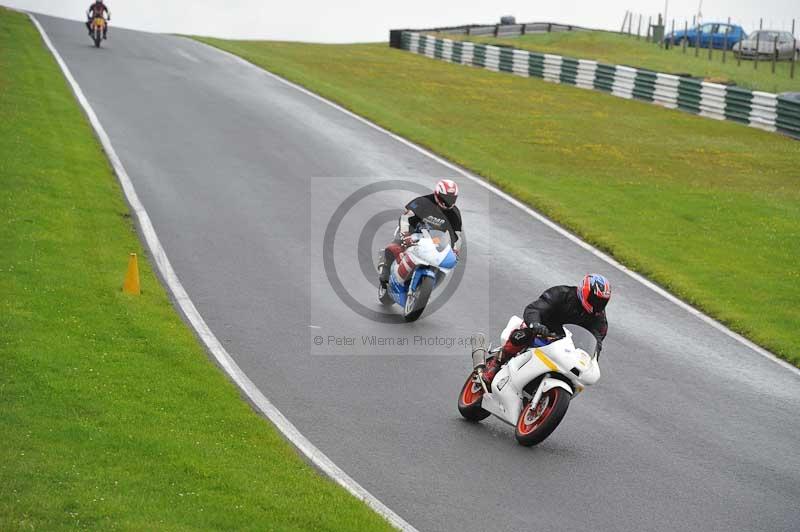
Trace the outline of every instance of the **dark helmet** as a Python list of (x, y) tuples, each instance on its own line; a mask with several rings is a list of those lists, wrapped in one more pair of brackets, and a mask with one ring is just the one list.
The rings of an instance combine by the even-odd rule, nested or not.
[(455, 205), (458, 195), (458, 186), (454, 181), (447, 179), (443, 179), (438, 181), (434, 190), (434, 194), (436, 202), (441, 209), (450, 209)]
[(577, 288), (577, 294), (585, 311), (589, 313), (599, 314), (604, 310), (610, 299), (611, 295), (611, 289), (610, 284), (606, 278), (599, 274), (587, 274)]

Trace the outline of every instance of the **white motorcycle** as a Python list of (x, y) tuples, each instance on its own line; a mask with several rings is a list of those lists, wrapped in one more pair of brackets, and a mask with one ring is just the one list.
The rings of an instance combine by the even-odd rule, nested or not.
[[(563, 325), (564, 337), (535, 338), (533, 346), (513, 358), (497, 372), (491, 384), (491, 389), (487, 389), (483, 374), (488, 357), (496, 356), (501, 348), (486, 348), (481, 345), (474, 346), (472, 353), (474, 369), (461, 390), (458, 401), (458, 408), (463, 417), (472, 421), (479, 421), (493, 414), (505, 422), (515, 426), (515, 436), (520, 445), (531, 446), (540, 443), (554, 431), (565, 415), (571, 400), (587, 386), (596, 383), (600, 377), (597, 353), (597, 341), (589, 331), (577, 325)], [(501, 345), (505, 343), (511, 333), (522, 325), (523, 319), (513, 315), (501, 336)]]

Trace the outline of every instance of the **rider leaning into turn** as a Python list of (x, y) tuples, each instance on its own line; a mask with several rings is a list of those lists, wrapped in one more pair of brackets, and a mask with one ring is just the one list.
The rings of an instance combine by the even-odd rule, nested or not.
[[(102, 0), (98, 0), (91, 4), (87, 12), (88, 20), (86, 24), (90, 36), (92, 32), (91, 24), (95, 18), (105, 18), (103, 14), (107, 14), (107, 23), (111, 20), (110, 12)], [(105, 24), (103, 34), (103, 39), (107, 39), (108, 24)]]
[(587, 274), (579, 286), (554, 286), (542, 293), (540, 297), (525, 308), (523, 316), (524, 322), (520, 328), (512, 332), (496, 358), (488, 360), (484, 376), (489, 385), (499, 369), (512, 358), (527, 348), (531, 346), (535, 337), (547, 337), (551, 332), (561, 333), (563, 325), (568, 324), (578, 325), (590, 331), (597, 339), (598, 356), (608, 329), (605, 308), (611, 297), (610, 283), (600, 274)]
[[(380, 272), (380, 282), (384, 286), (389, 282), (390, 269), (388, 265), (395, 261), (400, 262), (403, 256), (403, 250), (413, 243), (411, 236), (420, 224), (424, 223), (435, 229), (443, 230), (448, 229), (450, 233), (453, 251), (458, 255), (463, 241), (462, 234), (462, 223), (460, 211), (455, 205), (458, 195), (458, 186), (453, 180), (443, 179), (438, 181), (432, 194), (421, 196), (414, 199), (405, 206), (406, 210), (400, 217), (395, 239), (385, 248), (383, 260), (379, 266)], [(404, 265), (401, 262), (399, 274), (403, 278), (403, 271), (410, 273), (413, 269), (413, 265)]]

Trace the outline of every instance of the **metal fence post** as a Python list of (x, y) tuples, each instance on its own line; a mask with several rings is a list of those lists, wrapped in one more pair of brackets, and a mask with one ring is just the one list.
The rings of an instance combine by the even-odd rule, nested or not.
[(643, 15), (639, 14), (639, 18), (637, 28), (637, 40), (640, 40), (641, 36), (641, 30), (642, 16)]
[(648, 22), (646, 36), (646, 42), (650, 42), (652, 22), (652, 16), (648, 17)]

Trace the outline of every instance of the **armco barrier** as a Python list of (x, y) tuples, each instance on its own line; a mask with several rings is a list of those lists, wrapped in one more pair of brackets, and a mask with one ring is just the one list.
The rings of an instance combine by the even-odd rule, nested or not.
[[(547, 81), (607, 92), (626, 99), (636, 99), (718, 120), (730, 120), (768, 131), (776, 131), (800, 139), (800, 100), (793, 100), (773, 94), (706, 82), (695, 79), (617, 65), (606, 65), (591, 61), (538, 53), (520, 49), (447, 39), (408, 30), (392, 30), (390, 40), (391, 46), (445, 61), (514, 74), (519, 76), (541, 78)], [(485, 34), (495, 26), (470, 27), (470, 35)], [(465, 28), (458, 28), (449, 31), (460, 31)]]

